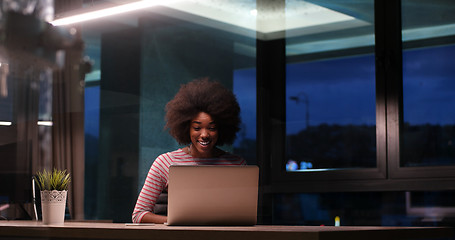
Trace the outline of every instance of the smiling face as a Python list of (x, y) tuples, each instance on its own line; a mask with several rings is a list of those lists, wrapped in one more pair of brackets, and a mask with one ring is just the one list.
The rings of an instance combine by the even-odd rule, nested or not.
[(201, 112), (191, 121), (190, 130), (190, 136), (192, 144), (191, 153), (192, 157), (213, 157), (216, 150), (215, 146), (218, 139), (218, 131), (217, 126), (212, 118), (208, 113)]

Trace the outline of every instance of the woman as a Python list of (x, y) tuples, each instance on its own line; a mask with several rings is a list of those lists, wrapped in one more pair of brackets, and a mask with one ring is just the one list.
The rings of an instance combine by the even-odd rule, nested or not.
[(166, 127), (171, 135), (181, 144), (186, 146), (180, 149), (160, 155), (153, 163), (149, 171), (143, 187), (137, 200), (132, 216), (133, 222), (163, 223), (167, 221), (166, 216), (153, 213), (158, 196), (168, 188), (169, 165), (246, 165), (245, 159), (222, 150), (216, 147), (225, 144), (232, 144), (239, 129), (240, 119), (239, 115), (240, 109), (235, 96), (231, 91), (217, 82), (212, 82), (206, 79), (193, 81), (181, 87), (178, 93), (166, 106)]

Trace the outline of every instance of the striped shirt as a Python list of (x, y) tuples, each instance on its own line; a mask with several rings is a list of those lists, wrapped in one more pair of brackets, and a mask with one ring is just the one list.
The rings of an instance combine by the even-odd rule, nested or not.
[(168, 183), (169, 169), (170, 165), (246, 165), (245, 160), (239, 156), (233, 154), (227, 153), (215, 158), (195, 158), (181, 149), (180, 149), (160, 155), (153, 163), (149, 171), (137, 200), (132, 216), (132, 221), (135, 223), (139, 223), (147, 212), (153, 212), (157, 198), (166, 187), (167, 187)]

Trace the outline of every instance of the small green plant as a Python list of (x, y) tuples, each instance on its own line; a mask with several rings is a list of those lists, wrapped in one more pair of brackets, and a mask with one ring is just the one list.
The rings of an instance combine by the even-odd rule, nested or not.
[(65, 171), (67, 170), (58, 170), (54, 168), (54, 170), (52, 171), (43, 170), (42, 172), (37, 172), (36, 176), (34, 176), (34, 178), (41, 191), (48, 190), (50, 191), (55, 190), (59, 191), (68, 190), (68, 186), (71, 179), (70, 174)]

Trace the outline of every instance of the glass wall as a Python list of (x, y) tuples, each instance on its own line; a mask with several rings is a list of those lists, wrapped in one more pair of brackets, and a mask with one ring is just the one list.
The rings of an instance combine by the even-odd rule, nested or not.
[[(85, 55), (93, 67), (82, 84), (78, 78), (70, 88), (77, 91), (84, 85), (85, 99), (84, 119), (85, 137), (85, 218), (129, 223), (136, 198), (151, 164), (159, 154), (182, 147), (164, 130), (164, 107), (183, 83), (202, 77), (214, 78), (233, 90), (241, 106), (242, 127), (234, 144), (223, 148), (244, 157), (248, 163), (261, 165), (260, 210), (263, 218), (275, 224), (332, 225), (338, 215), (342, 225), (454, 225), (453, 184), (455, 180), (454, 75), (452, 57), (455, 53), (455, 4), (450, 0), (403, 0), (399, 10), (400, 2), (365, 0), (351, 1), (335, 0), (231, 1), (203, 1), (195, 0), (99, 19), (79, 25), (84, 43)], [(12, 55), (5, 54), (6, 48), (0, 48), (1, 91), (0, 98), (0, 179), (16, 179), (14, 187), (16, 201), (30, 201), (30, 163), (45, 162), (51, 151), (51, 133), (58, 127), (47, 125), (41, 120), (52, 120), (52, 104), (64, 102), (56, 100), (54, 78), (47, 66), (37, 67), (35, 62), (19, 61)], [(84, 1), (86, 11), (118, 3), (113, 1)], [(0, 191), (0, 203), (12, 202), (11, 187), (4, 185)], [(402, 21), (402, 29), (387, 25), (393, 23), (399, 24), (399, 16)], [(400, 32), (403, 38), (396, 41), (393, 36)], [(9, 63), (9, 75), (5, 74), (5, 62)], [(30, 136), (39, 144), (28, 144)], [(263, 71), (264, 65), (274, 70)], [(25, 128), (30, 135), (22, 134)]]
[(455, 9), (453, 2), (441, 0), (431, 1), (418, 1), (404, 0), (402, 4), (402, 30), (403, 52), (403, 119), (404, 125), (402, 130), (401, 147), (402, 152), (400, 163), (400, 167), (449, 166), (455, 166), (455, 111), (453, 107), (455, 103), (455, 65), (452, 60), (455, 53), (455, 42), (453, 38), (455, 31), (455, 17), (452, 13)]
[[(288, 29), (286, 33), (286, 54), (287, 58), (286, 79), (286, 167), (288, 171), (313, 171), (361, 168), (373, 168), (377, 167), (376, 154), (376, 129), (375, 64), (374, 47), (375, 43), (374, 26), (374, 6), (373, 1), (366, 0), (353, 3), (349, 1), (308, 1), (299, 13), (302, 21), (312, 23), (299, 29)], [(294, 7), (295, 2), (289, 2), (288, 8)]]
[[(358, 1), (355, 7), (348, 1), (309, 1), (320, 6), (364, 21), (369, 24), (336, 31), (334, 26), (325, 33), (325, 27), (317, 28), (317, 34), (311, 33), (311, 28), (301, 32), (301, 38), (292, 31), (287, 31), (286, 44), (286, 174), (278, 175), (275, 187), (279, 190), (272, 197), (273, 204), (272, 223), (277, 224), (334, 225), (335, 217), (341, 217), (341, 225), (426, 226), (451, 226), (455, 225), (452, 202), (454, 191), (444, 191), (453, 188), (444, 181), (453, 181), (454, 149), (453, 107), (454, 103), (453, 75), (454, 33), (454, 3), (449, 1), (401, 1), (401, 29), (387, 24), (400, 22), (399, 5), (389, 2)], [(385, 170), (382, 178), (372, 179), (373, 168)], [(401, 49), (403, 60), (402, 70), (396, 67), (397, 59), (401, 59)], [(402, 41), (395, 41), (396, 30), (401, 30)], [(292, 46), (308, 46), (300, 54)], [(351, 180), (357, 177), (362, 180)]]
[(241, 156), (247, 160), (248, 164), (256, 164), (258, 163), (256, 155), (256, 68), (247, 68), (245, 69), (238, 69), (234, 71), (233, 86), (233, 91), (237, 98), (241, 109), (241, 119), (242, 121), (241, 128), (233, 145), (233, 152)]
[[(132, 13), (99, 20), (82, 24), (82, 34), (85, 42), (86, 56), (93, 64), (92, 71), (86, 75), (85, 105), (85, 153), (86, 157), (85, 186), (85, 219), (108, 219), (118, 222), (129, 222), (136, 199), (151, 165), (158, 155), (182, 147), (165, 131), (164, 108), (167, 102), (171, 100), (181, 85), (194, 79), (206, 77), (219, 81), (234, 92), (240, 104), (242, 125), (235, 143), (231, 146), (221, 146), (226, 150), (243, 156), (249, 164), (256, 164), (256, 88), (255, 31), (238, 25), (236, 15), (243, 14), (248, 18), (246, 23), (255, 23), (255, 17), (250, 14), (250, 8), (244, 8), (245, 12), (229, 12), (220, 19), (213, 15), (213, 11), (220, 11), (219, 6), (210, 3), (172, 6), (152, 8)], [(240, 8), (235, 3), (225, 11)]]
[[(131, 211), (150, 165), (159, 154), (181, 147), (164, 130), (164, 106), (178, 90), (179, 85), (195, 78), (208, 76), (219, 80), (234, 91), (241, 106), (242, 127), (233, 146), (222, 146), (228, 150), (243, 156), (249, 164), (257, 164), (261, 159), (256, 159), (256, 97), (256, 83), (261, 80), (256, 78), (256, 40), (264, 41), (286, 39), (285, 130), (285, 158), (287, 173), (304, 175), (320, 172), (338, 172), (342, 170), (365, 171), (362, 177), (372, 178), (370, 173), (379, 168), (377, 123), (378, 89), (375, 48), (375, 12), (373, 0), (352, 1), (296, 1), (286, 0), (284, 7), (262, 12), (252, 3), (240, 6), (235, 3), (228, 4), (171, 6), (100, 20), (82, 25), (86, 54), (93, 62), (93, 71), (86, 76), (86, 180), (85, 213), (87, 219), (111, 219), (117, 222), (130, 221)], [(420, 10), (428, 5), (403, 0), (403, 119), (400, 167), (453, 165), (453, 132), (450, 111), (452, 103), (450, 77), (453, 73), (448, 57), (453, 55), (452, 23), (434, 17), (434, 24), (421, 25), (411, 24), (407, 16), (417, 16)], [(452, 224), (450, 209), (454, 207), (439, 200), (453, 197), (453, 193), (444, 191), (409, 192), (401, 190), (372, 191), (365, 189), (361, 182), (337, 182), (338, 186), (350, 186), (351, 192), (333, 192), (333, 186), (326, 194), (323, 183), (306, 193), (298, 187), (306, 183), (295, 181), (289, 183), (293, 193), (272, 193), (271, 207), (273, 224), (332, 225), (335, 217), (340, 216), (342, 225), (423, 225)], [(448, 215), (442, 219), (421, 214), (422, 208), (433, 210), (432, 205), (442, 205)], [(451, 16), (445, 12), (454, 5), (448, 3), (439, 8), (441, 16), (450, 20)], [(406, 189), (406, 184), (400, 183), (397, 188)], [(286, 13), (285, 20), (279, 17), (282, 11)], [(228, 11), (227, 15), (218, 13)]]
[(324, 225), (327, 226), (335, 226), (335, 217), (339, 217), (341, 226), (455, 226), (455, 191), (392, 191), (390, 192), (358, 192), (313, 193), (291, 194), (279, 194), (275, 196), (274, 201), (276, 201), (274, 209), (275, 215), (274, 224), (294, 224), (316, 226)]

